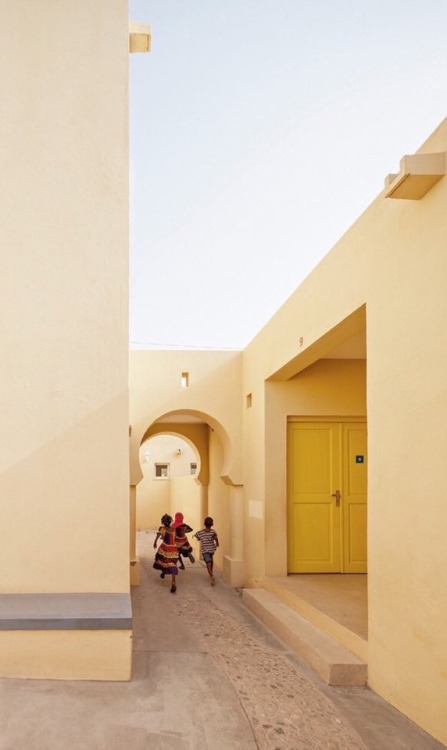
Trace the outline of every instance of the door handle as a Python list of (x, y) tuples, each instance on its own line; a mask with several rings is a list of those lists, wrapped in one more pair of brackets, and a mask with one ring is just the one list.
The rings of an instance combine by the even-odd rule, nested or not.
[(337, 489), (335, 492), (336, 493), (332, 493), (332, 497), (335, 505), (338, 506), (340, 505), (341, 494), (340, 490)]

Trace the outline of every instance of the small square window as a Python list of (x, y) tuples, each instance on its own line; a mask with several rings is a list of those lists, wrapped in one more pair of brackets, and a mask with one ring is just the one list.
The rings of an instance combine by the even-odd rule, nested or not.
[(158, 478), (164, 478), (164, 479), (169, 477), (169, 464), (165, 464), (157, 463), (155, 465), (155, 477)]

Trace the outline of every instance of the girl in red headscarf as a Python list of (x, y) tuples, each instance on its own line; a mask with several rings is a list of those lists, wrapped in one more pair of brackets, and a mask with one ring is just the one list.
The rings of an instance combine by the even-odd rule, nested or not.
[(185, 569), (183, 562), (182, 557), (188, 557), (191, 563), (195, 563), (195, 559), (193, 555), (193, 549), (185, 533), (189, 533), (194, 530), (189, 525), (184, 522), (184, 517), (182, 513), (179, 512), (175, 514), (175, 519), (172, 528), (174, 528), (176, 533), (176, 543), (179, 554), (179, 565), (180, 569)]

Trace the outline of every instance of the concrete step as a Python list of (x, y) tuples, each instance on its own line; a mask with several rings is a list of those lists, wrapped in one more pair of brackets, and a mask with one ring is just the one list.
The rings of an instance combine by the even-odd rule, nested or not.
[(263, 589), (244, 589), (242, 595), (243, 602), (254, 614), (304, 661), (317, 672), (328, 685), (351, 686), (365, 686), (367, 679), (367, 664), (329, 635), (321, 631), (316, 625), (312, 624), (286, 604), (282, 602), (271, 593)]
[(366, 663), (368, 663), (368, 641), (343, 625), (335, 619), (327, 615), (317, 607), (312, 605), (308, 600), (297, 595), (296, 591), (288, 590), (283, 584), (283, 579), (276, 579), (267, 577), (263, 579), (262, 587), (271, 593), (278, 599), (300, 614), (305, 620), (311, 623), (344, 646)]

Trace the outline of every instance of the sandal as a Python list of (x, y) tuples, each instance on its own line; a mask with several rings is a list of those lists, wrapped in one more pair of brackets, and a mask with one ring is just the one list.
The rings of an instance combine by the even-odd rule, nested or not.
[(172, 583), (170, 591), (171, 593), (175, 593), (176, 591), (176, 586), (177, 585), (173, 584)]

